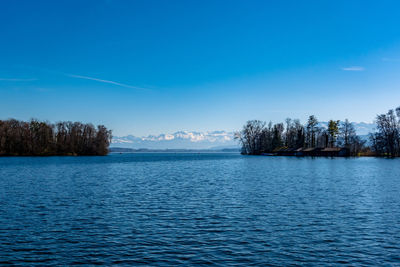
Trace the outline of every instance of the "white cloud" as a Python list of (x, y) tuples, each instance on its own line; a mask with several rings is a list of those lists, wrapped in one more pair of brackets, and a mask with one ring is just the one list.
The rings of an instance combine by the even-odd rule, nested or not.
[(382, 58), (382, 61), (389, 62), (400, 62), (400, 58)]
[(342, 70), (345, 71), (364, 71), (365, 69), (364, 67), (358, 66), (353, 66), (349, 67), (343, 67)]

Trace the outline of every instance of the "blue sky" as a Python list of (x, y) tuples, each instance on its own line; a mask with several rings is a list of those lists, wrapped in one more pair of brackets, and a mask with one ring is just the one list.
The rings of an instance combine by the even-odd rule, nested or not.
[(33, 118), (52, 121), (69, 120), (106, 124), (117, 135), (143, 135), (186, 130), (204, 131), (211, 130), (238, 130), (247, 119), (281, 121), (288, 117), (304, 119), (313, 113), (321, 120), (348, 118), (352, 121), (373, 121), (375, 115), (400, 105), (400, 1), (150, 1), (97, 0), (93, 1), (1, 1), (0, 9), (0, 119), (14, 118), (26, 120)]

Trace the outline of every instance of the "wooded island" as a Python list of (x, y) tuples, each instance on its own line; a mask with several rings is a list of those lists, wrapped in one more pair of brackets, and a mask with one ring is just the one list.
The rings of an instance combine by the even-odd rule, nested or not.
[(41, 156), (64, 155), (107, 155), (109, 145), (111, 141), (111, 131), (102, 125), (95, 127), (91, 124), (85, 124), (78, 122), (59, 122), (55, 124), (33, 120), (28, 122), (12, 119), (4, 121), (0, 120), (0, 156)]
[(400, 156), (400, 106), (395, 110), (390, 110), (385, 114), (378, 115), (376, 118), (376, 132), (369, 134), (367, 138), (362, 138), (357, 135), (353, 124), (347, 119), (342, 122), (338, 120), (330, 120), (326, 127), (322, 127), (314, 115), (308, 117), (307, 125), (302, 125), (298, 119), (293, 120), (289, 118), (283, 123), (272, 124), (257, 120), (248, 121), (240, 132), (235, 132), (235, 139), (239, 140), (242, 147), (242, 154), (249, 155), (316, 156), (375, 156), (396, 157)]

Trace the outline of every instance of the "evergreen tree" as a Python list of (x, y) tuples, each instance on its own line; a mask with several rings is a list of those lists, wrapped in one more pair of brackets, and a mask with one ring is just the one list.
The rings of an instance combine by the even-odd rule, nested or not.
[(339, 133), (339, 120), (335, 121), (334, 120), (330, 120), (328, 123), (328, 127), (327, 131), (329, 136), (329, 143), (330, 147), (334, 147), (336, 142), (337, 137)]

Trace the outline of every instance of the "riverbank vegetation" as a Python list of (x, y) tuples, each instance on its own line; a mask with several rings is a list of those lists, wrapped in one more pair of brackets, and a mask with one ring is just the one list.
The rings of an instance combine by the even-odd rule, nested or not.
[(378, 115), (376, 119), (377, 131), (369, 135), (370, 140), (371, 144), (371, 149), (379, 156), (400, 157), (400, 106), (395, 110), (390, 110), (385, 114)]
[(106, 155), (108, 152), (108, 148), (111, 141), (111, 131), (102, 125), (96, 127), (91, 124), (85, 124), (78, 122), (59, 122), (54, 124), (33, 120), (28, 122), (11, 119), (9, 120), (0, 121), (0, 156), (39, 156), (62, 155)]
[(272, 124), (272, 122), (267, 123), (259, 120), (251, 120), (246, 123), (241, 131), (235, 133), (235, 137), (240, 143), (242, 147), (242, 154), (253, 155), (258, 155), (266, 153), (271, 154), (303, 155), (308, 153), (310, 155), (335, 155), (343, 151), (341, 155), (350, 156), (357, 156), (362, 155), (395, 157), (400, 156), (400, 107), (395, 110), (390, 110), (385, 114), (378, 115), (376, 119), (376, 132), (369, 134), (369, 137), (363, 138), (357, 135), (354, 125), (347, 119), (343, 121), (335, 120), (331, 120), (325, 125), (320, 124), (314, 115), (309, 116), (307, 123), (305, 125), (301, 124), (299, 120), (286, 119), (285, 123)]

